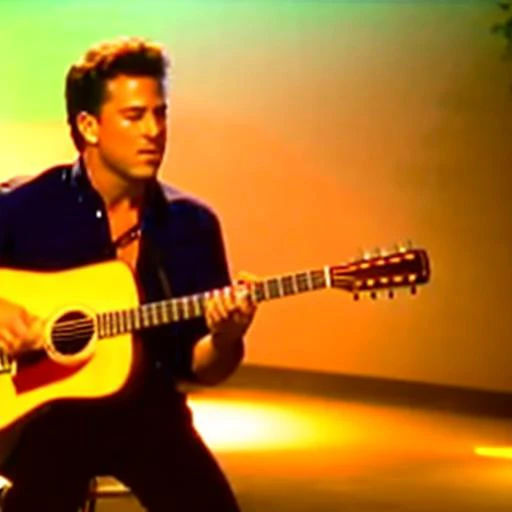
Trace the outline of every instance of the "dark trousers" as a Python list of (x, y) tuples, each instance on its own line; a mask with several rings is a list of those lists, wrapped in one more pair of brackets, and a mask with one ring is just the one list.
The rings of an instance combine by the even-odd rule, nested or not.
[(132, 490), (144, 507), (151, 512), (204, 512), (240, 512), (235, 497), (226, 479), (213, 457), (192, 426), (188, 410), (173, 392), (154, 385), (147, 387), (134, 398), (92, 404), (62, 403), (55, 404), (28, 424), (12, 457), (3, 473), (12, 480), (13, 486), (6, 494), (1, 512), (33, 512), (37, 510), (57, 512), (75, 512), (84, 501), (91, 478), (98, 475), (110, 475), (116, 477)]

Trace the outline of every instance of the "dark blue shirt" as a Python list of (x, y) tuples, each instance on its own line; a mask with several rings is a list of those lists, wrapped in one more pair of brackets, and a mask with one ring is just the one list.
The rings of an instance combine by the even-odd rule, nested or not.
[[(0, 195), (0, 266), (40, 271), (63, 270), (115, 258), (115, 248), (112, 241), (105, 205), (98, 193), (91, 185), (81, 164), (53, 167), (33, 179)], [(141, 302), (150, 302), (167, 298), (167, 282), (174, 298), (225, 286), (230, 282), (220, 227), (217, 217), (208, 207), (171, 187), (155, 182), (149, 188), (148, 199), (142, 215), (142, 231), (137, 269)], [(144, 331), (142, 335), (143, 343), (151, 371), (160, 372), (173, 379), (194, 379), (191, 370), (192, 347), (197, 340), (208, 332), (205, 322), (202, 318)]]

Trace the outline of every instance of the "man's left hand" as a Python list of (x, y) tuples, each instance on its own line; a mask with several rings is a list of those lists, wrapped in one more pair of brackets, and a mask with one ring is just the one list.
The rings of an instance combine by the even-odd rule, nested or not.
[(252, 322), (256, 311), (256, 305), (252, 298), (251, 291), (254, 284), (257, 280), (256, 277), (246, 273), (240, 273), (235, 285), (226, 289), (225, 293), (216, 293), (206, 301), (205, 316), (207, 324), (211, 332), (213, 341), (218, 349), (227, 348), (242, 339)]

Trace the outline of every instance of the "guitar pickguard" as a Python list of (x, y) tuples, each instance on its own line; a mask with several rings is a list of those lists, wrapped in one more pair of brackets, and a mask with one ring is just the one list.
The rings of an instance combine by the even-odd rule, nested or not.
[(17, 393), (22, 393), (46, 386), (70, 377), (82, 367), (84, 363), (74, 366), (65, 366), (59, 364), (47, 357), (46, 352), (36, 352), (25, 355), (17, 361), (17, 370), (12, 378), (13, 383)]

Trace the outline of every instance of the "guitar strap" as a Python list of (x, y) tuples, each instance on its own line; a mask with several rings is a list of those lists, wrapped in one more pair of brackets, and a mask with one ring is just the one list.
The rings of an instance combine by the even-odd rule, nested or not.
[(162, 253), (157, 243), (152, 238), (150, 233), (146, 232), (147, 235), (145, 239), (148, 255), (152, 264), (156, 268), (158, 280), (164, 295), (164, 299), (172, 299), (172, 290), (168, 276), (164, 269)]
[(127, 246), (133, 242), (141, 237), (142, 231), (142, 223), (138, 222), (127, 230), (122, 234), (118, 238), (112, 242), (115, 249), (123, 248)]

